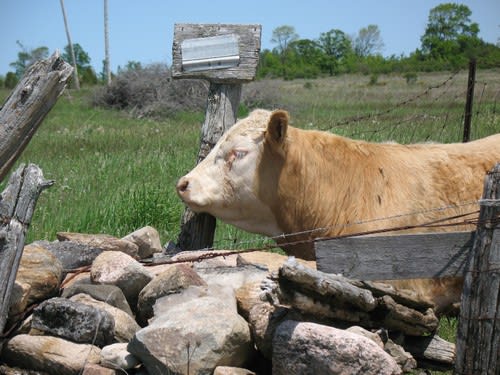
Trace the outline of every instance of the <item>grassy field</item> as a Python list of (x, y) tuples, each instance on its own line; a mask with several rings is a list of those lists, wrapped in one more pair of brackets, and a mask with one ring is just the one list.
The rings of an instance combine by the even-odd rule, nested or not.
[[(90, 103), (94, 89), (88, 88), (78, 92), (67, 90), (47, 117), (18, 162), (39, 164), (46, 178), (55, 180), (55, 185), (41, 194), (28, 236), (28, 242), (41, 239), (54, 240), (57, 231), (67, 231), (89, 233), (105, 233), (120, 237), (145, 225), (150, 225), (158, 229), (163, 243), (177, 238), (183, 205), (175, 194), (175, 181), (193, 167), (197, 154), (203, 113), (180, 113), (160, 120), (135, 119), (122, 112), (93, 107)], [(466, 72), (457, 74), (445, 73), (421, 74), (415, 84), (409, 85), (400, 75), (380, 76), (374, 85), (369, 76), (345, 76), (316, 80), (274, 81), (260, 81), (245, 86), (245, 103), (259, 102), (268, 107), (280, 106), (290, 111), (293, 125), (306, 128), (327, 130), (355, 138), (377, 141), (418, 142), (461, 142), (466, 82)], [(500, 71), (479, 71), (477, 78), (472, 134), (473, 139), (500, 132)], [(221, 249), (259, 246), (266, 240), (258, 236), (249, 235), (226, 225), (218, 225), (215, 247)], [(456, 321), (443, 321), (444, 337), (454, 337)], [(0, 104), (9, 93), (0, 90)], [(241, 115), (248, 113), (248, 107), (242, 104)], [(6, 180), (0, 186), (3, 191)]]

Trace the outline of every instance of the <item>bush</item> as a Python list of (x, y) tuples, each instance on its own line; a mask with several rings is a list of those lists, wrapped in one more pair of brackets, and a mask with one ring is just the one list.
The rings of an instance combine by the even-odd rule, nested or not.
[(406, 78), (406, 82), (408, 85), (412, 85), (416, 83), (417, 79), (417, 74), (414, 72), (406, 72), (404, 75), (405, 80)]
[(120, 71), (109, 87), (98, 89), (95, 94), (94, 104), (100, 106), (128, 111), (131, 115), (139, 117), (146, 116), (150, 117), (170, 115), (178, 111), (197, 111), (205, 108), (208, 92), (208, 84), (201, 80), (172, 80), (171, 72), (165, 64), (155, 64), (144, 67), (138, 66)]

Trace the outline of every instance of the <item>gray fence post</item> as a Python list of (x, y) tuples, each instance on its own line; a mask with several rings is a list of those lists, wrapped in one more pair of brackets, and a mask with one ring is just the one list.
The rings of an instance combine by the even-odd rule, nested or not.
[(457, 334), (455, 375), (484, 374), (499, 374), (500, 370), (500, 164), (497, 164), (493, 170), (486, 176), (477, 230), (474, 244), (465, 278), (461, 304), (461, 309)]
[[(242, 83), (250, 81), (254, 79), (258, 63), (260, 48), (261, 25), (193, 24), (176, 24), (174, 32), (172, 78), (186, 78), (205, 79), (210, 82), (206, 111), (205, 121), (203, 125), (197, 162), (201, 162), (208, 154), (223, 133), (235, 123), (241, 94)], [(178, 248), (185, 250), (194, 250), (212, 247), (216, 223), (215, 218), (207, 214), (197, 214), (186, 208), (181, 220), (181, 230), (177, 243)]]

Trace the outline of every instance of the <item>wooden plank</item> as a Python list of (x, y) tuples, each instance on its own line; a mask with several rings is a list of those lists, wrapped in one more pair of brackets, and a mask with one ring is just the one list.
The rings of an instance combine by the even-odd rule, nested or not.
[(463, 276), (467, 257), (473, 244), (474, 232), (451, 232), (443, 233), (412, 234), (393, 236), (370, 236), (335, 239), (315, 242), (315, 247), (318, 270), (329, 273), (340, 273), (347, 277), (365, 280), (387, 280), (421, 278), (435, 278), (449, 276)]
[[(223, 83), (240, 83), (252, 81), (255, 76), (258, 64), (261, 44), (261, 25), (243, 25), (221, 24), (175, 24), (174, 29), (174, 38), (172, 50), (173, 57), (172, 72), (173, 78), (183, 78), (206, 79), (212, 82)], [(190, 71), (183, 69), (182, 62), (182, 42), (190, 39), (214, 37), (222, 35), (235, 35), (238, 37), (239, 53), (239, 62), (237, 66), (230, 67), (222, 69), (215, 69)]]
[(475, 241), (468, 268), (465, 276), (457, 334), (455, 374), (459, 375), (472, 374), (498, 375), (500, 370), (500, 213), (500, 162), (485, 179), (483, 198), (480, 202), (481, 206)]

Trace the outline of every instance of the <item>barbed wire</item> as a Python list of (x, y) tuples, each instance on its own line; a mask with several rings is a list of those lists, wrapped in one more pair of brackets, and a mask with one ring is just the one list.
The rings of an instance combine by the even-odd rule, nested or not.
[[(244, 246), (260, 243), (264, 240), (273, 241), (284, 240), (288, 238), (307, 235), (310, 236), (318, 233), (336, 230), (340, 232), (348, 230), (350, 227), (376, 223), (386, 221), (392, 221), (409, 217), (434, 213), (455, 209), (461, 209), (468, 206), (478, 206), (478, 200), (472, 200), (458, 204), (454, 204), (413, 211), (394, 215), (361, 220), (354, 221), (350, 223), (336, 224), (328, 226), (299, 231), (287, 234), (282, 234), (275, 236), (268, 237), (264, 239), (248, 240), (236, 242), (232, 240), (232, 246), (223, 246), (219, 245), (230, 241), (216, 241), (215, 246), (210, 249), (214, 250), (223, 248), (227, 249), (228, 247), (231, 249), (240, 248)], [(478, 214), (478, 210), (468, 214)], [(274, 242), (273, 243), (273, 247), (278, 247)], [(445, 218), (445, 220), (450, 220), (450, 218)]]
[(330, 130), (334, 128), (339, 127), (346, 126), (355, 123), (386, 115), (392, 112), (401, 107), (403, 107), (418, 100), (423, 97), (427, 96), (431, 92), (436, 89), (446, 86), (450, 81), (454, 80), (457, 75), (462, 71), (458, 70), (453, 72), (449, 77), (442, 82), (438, 84), (429, 86), (422, 92), (404, 100), (397, 103), (392, 107), (382, 111), (370, 113), (363, 115), (351, 117), (342, 120), (335, 123), (328, 127), (322, 128), (320, 130)]

